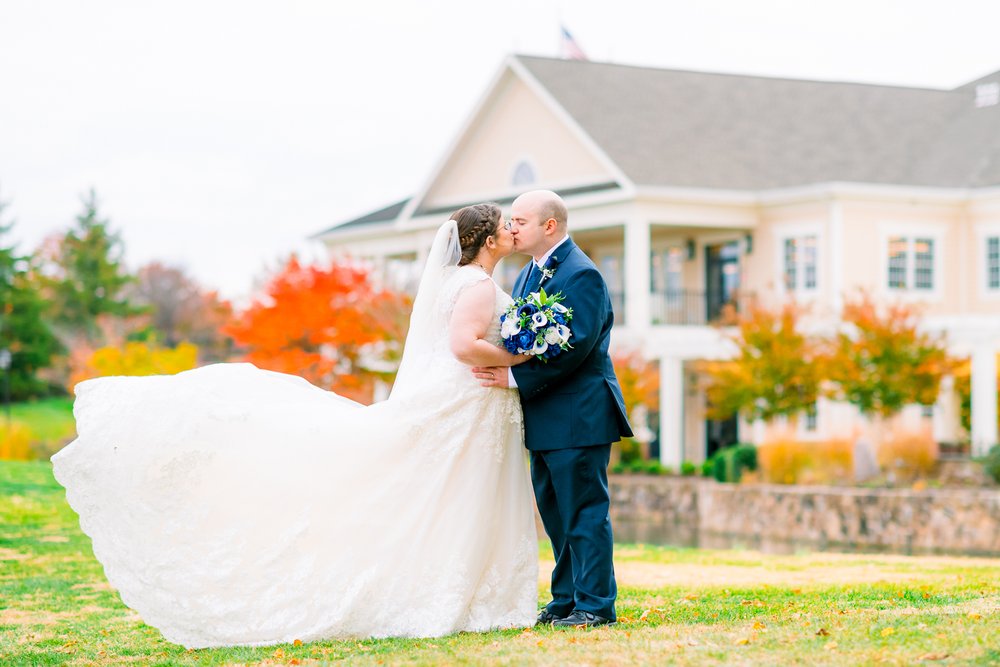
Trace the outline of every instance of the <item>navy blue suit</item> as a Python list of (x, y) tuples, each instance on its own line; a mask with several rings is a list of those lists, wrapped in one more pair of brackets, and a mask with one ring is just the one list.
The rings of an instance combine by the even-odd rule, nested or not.
[(536, 359), (512, 369), (520, 394), (524, 416), (526, 446), (530, 454), (532, 480), (539, 512), (552, 544), (557, 563), (552, 576), (552, 601), (546, 609), (562, 617), (577, 609), (615, 620), (614, 605), (617, 591), (612, 562), (613, 539), (609, 514), (607, 467), (612, 443), (631, 434), (621, 392), (608, 352), (613, 315), (606, 284), (595, 264), (568, 238), (552, 255), (546, 265), (554, 272), (547, 280), (530, 262), (521, 272), (514, 286), (514, 297), (520, 297), (544, 287), (547, 294), (563, 293), (563, 305), (573, 309), (570, 343), (573, 347), (545, 363)]

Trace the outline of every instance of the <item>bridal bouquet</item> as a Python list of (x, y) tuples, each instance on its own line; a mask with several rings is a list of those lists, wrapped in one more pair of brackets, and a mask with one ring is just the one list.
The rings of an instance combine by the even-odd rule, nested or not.
[(543, 289), (516, 300), (500, 317), (502, 344), (509, 353), (535, 356), (545, 362), (572, 347), (569, 343), (572, 333), (568, 325), (572, 319), (572, 309), (562, 305), (562, 294), (548, 295)]

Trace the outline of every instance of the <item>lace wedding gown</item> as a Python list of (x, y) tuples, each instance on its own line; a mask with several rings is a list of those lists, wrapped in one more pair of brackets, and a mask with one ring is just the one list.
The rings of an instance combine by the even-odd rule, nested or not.
[[(398, 383), (388, 401), (366, 407), (316, 387), (297, 377), (259, 369), (249, 364), (217, 364), (171, 376), (98, 378), (78, 384), (75, 408), (79, 438), (53, 457), (54, 470), (109, 580), (124, 601), (169, 640), (190, 647), (267, 644), (344, 637), (426, 636), (533, 625), (537, 606), (537, 547), (531, 489), (523, 450), (521, 412), (516, 390), (482, 387), (450, 351), (442, 334), (407, 369), (411, 381)], [(431, 314), (446, 320), (462, 288), (489, 277), (475, 266), (444, 269)], [(499, 316), (511, 298), (496, 287), (496, 314), (488, 338), (499, 341)]]

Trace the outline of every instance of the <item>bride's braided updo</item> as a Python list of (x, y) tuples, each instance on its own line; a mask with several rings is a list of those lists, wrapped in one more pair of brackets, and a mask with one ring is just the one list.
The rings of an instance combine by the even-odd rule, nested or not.
[(473, 261), (476, 257), (488, 238), (497, 232), (502, 216), (501, 208), (496, 203), (484, 203), (465, 207), (451, 215), (451, 219), (456, 220), (462, 255), (458, 266), (463, 266)]

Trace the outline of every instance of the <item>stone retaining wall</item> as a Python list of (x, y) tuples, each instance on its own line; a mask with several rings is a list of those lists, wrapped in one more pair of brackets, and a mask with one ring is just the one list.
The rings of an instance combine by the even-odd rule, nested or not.
[(617, 531), (629, 534), (629, 540), (658, 542), (657, 535), (670, 535), (674, 544), (705, 544), (713, 541), (698, 537), (724, 535), (758, 541), (776, 541), (882, 549), (906, 553), (913, 551), (937, 551), (1000, 555), (1000, 489), (934, 489), (921, 491), (846, 487), (721, 484), (707, 479), (614, 474), (610, 479), (613, 520)]

